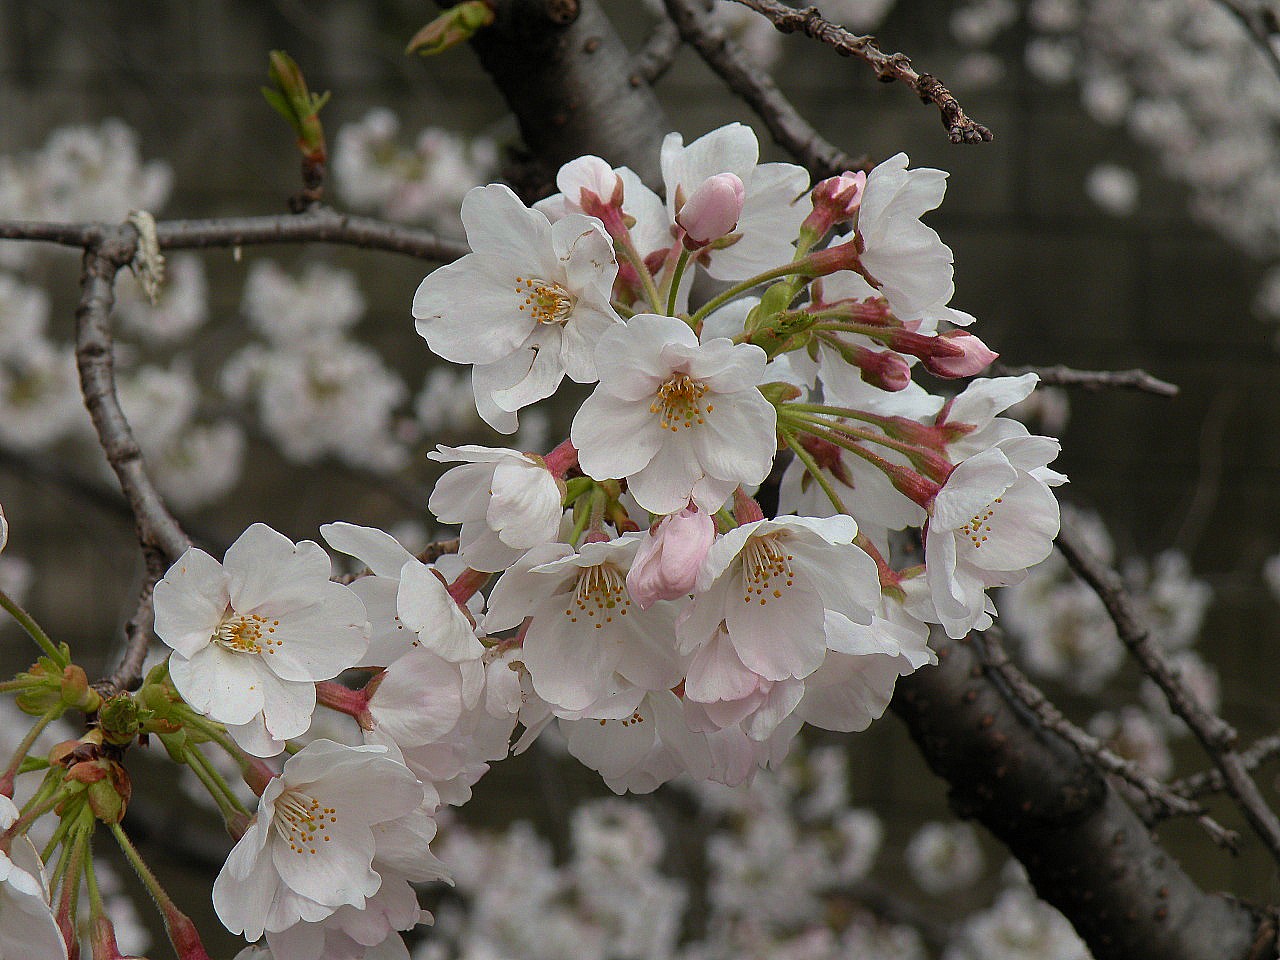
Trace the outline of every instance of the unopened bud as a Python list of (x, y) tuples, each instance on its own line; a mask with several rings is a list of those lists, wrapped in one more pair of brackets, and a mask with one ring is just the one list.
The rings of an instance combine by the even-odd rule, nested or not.
[(851, 221), (858, 212), (866, 181), (866, 172), (859, 171), (855, 173), (846, 172), (822, 181), (813, 187), (811, 197), (814, 208), (802, 225), (801, 232), (810, 234), (815, 242), (835, 225)]
[(990, 349), (977, 337), (961, 330), (954, 330), (941, 334), (935, 338), (941, 348), (932, 354), (920, 357), (927, 370), (937, 376), (944, 378), (955, 378), (975, 376), (985, 370), (1000, 355)]
[[(96, 818), (105, 823), (119, 823), (124, 817), (131, 794), (131, 781), (123, 766), (113, 761), (103, 760), (98, 762), (101, 776), (88, 782), (86, 793), (89, 805)], [(68, 777), (75, 770), (87, 765), (81, 764), (68, 773)]]
[(715, 537), (715, 525), (711, 516), (692, 505), (678, 512), (664, 517), (641, 545), (626, 579), (628, 591), (642, 611), (659, 600), (674, 600), (692, 593), (698, 572)]
[(896, 392), (905, 389), (911, 382), (910, 367), (903, 356), (893, 351), (876, 351), (866, 348), (859, 348), (854, 351), (855, 361), (860, 369), (862, 380), (885, 391)]
[(61, 701), (72, 708), (88, 713), (96, 711), (101, 703), (101, 696), (90, 687), (85, 671), (77, 664), (70, 664), (64, 669), (61, 684)]
[(676, 217), (676, 222), (685, 231), (684, 246), (691, 250), (696, 250), (731, 233), (737, 225), (742, 211), (745, 195), (745, 188), (741, 179), (733, 173), (721, 173), (708, 178), (699, 185), (681, 208)]
[(127, 694), (121, 694), (103, 702), (98, 712), (98, 722), (106, 742), (121, 746), (131, 743), (138, 734), (142, 723), (145, 718), (143, 709), (133, 697)]
[(8, 533), (8, 526), (2, 506), (0, 506), (0, 551), (1, 553), (7, 543)]
[(495, 18), (494, 10), (489, 3), (482, 0), (468, 0), (447, 9), (416, 33), (407, 45), (406, 54), (418, 53), (427, 56), (440, 54), (468, 40), (480, 30), (492, 24)]

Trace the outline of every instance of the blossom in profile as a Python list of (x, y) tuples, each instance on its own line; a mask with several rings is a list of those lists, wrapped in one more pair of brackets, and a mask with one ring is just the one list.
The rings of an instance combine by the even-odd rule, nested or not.
[(196, 547), (189, 548), (155, 587), (155, 633), (174, 650), (168, 668), (174, 686), (192, 708), (226, 725), (240, 747), (257, 756), (273, 756), (283, 750), (283, 741), (307, 731), (316, 702), (315, 682), (332, 678), (360, 661), (369, 646), (370, 627), (363, 602), (347, 587), (330, 581), (331, 565), (328, 555), (314, 541), (295, 543), (260, 522), (249, 527), (227, 551), (223, 564)]

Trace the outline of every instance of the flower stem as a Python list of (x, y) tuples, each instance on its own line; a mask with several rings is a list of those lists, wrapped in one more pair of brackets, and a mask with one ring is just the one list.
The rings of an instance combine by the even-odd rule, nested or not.
[(42, 716), (36, 722), (18, 745), (9, 765), (0, 777), (0, 793), (12, 799), (14, 782), (17, 772), (28, 752), (45, 728), (64, 711), (65, 705), (60, 702), (52, 707)]
[(209, 960), (192, 923), (175, 905), (118, 823), (108, 825), (123, 853), (163, 914), (166, 928), (169, 938), (181, 960)]
[(227, 782), (198, 748), (190, 744), (185, 753), (187, 764), (213, 798), (225, 820), (232, 821), (246, 817), (250, 814), (233, 792)]
[(763, 272), (730, 287), (711, 299), (695, 312), (690, 319), (690, 324), (696, 328), (714, 310), (758, 285), (775, 279), (798, 274), (809, 266), (805, 263), (796, 261)]
[(803, 446), (796, 438), (795, 433), (788, 431), (780, 431), (783, 440), (795, 453), (805, 466), (810, 474), (823, 490), (832, 504), (839, 513), (849, 515), (849, 511), (836, 491), (822, 472), (814, 457)]
[(618, 253), (636, 270), (645, 292), (645, 296), (655, 313), (662, 313), (662, 298), (644, 261), (628, 235), (625, 239), (615, 238), (615, 247)]
[(70, 663), (62, 650), (57, 647), (35, 620), (2, 590), (0, 590), (0, 607), (9, 613), (23, 628), (59, 668), (64, 668)]
[(682, 248), (678, 258), (670, 284), (667, 301), (667, 315), (674, 316), (679, 289), (683, 275), (690, 258), (690, 252), (686, 249)]

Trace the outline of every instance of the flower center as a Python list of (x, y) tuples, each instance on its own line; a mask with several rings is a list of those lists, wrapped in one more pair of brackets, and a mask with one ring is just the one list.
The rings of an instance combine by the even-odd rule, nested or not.
[(222, 620), (212, 635), (211, 640), (234, 652), (258, 654), (263, 652), (274, 653), (273, 646), (281, 646), (282, 640), (271, 638), (279, 624), (279, 619), (270, 619), (256, 614), (238, 615), (229, 612)]
[(335, 807), (322, 807), (319, 800), (299, 790), (286, 790), (276, 800), (272, 825), (275, 831), (289, 846), (294, 853), (315, 855), (319, 849), (317, 844), (330, 842), (329, 827), (338, 821)]
[(989, 522), (995, 514), (997, 505), (1002, 502), (1002, 498), (997, 498), (982, 511), (960, 527), (958, 532), (963, 536), (967, 536), (974, 548), (980, 548), (987, 539), (992, 529)]
[(569, 319), (577, 299), (558, 283), (537, 278), (516, 277), (516, 294), (522, 298), (519, 304), (519, 310), (523, 312), (527, 311), (535, 322), (542, 324), (554, 324), (563, 325)]
[(686, 374), (678, 374), (671, 377), (659, 387), (650, 406), (650, 412), (661, 416), (661, 428), (677, 432), (681, 427), (690, 428), (697, 424), (705, 423), (704, 413), (714, 411), (714, 404), (709, 403), (703, 408), (702, 399), (710, 389), (707, 384)]
[(782, 589), (794, 585), (794, 573), (791, 563), (795, 556), (784, 552), (779, 543), (779, 533), (748, 538), (742, 554), (743, 564), (744, 602), (749, 603), (756, 598), (760, 605), (765, 605), (770, 598), (782, 598)]
[(572, 623), (577, 623), (582, 616), (594, 623), (595, 629), (602, 629), (603, 625), (613, 622), (615, 613), (619, 616), (625, 616), (632, 602), (626, 592), (625, 578), (613, 564), (606, 563), (586, 568), (579, 573), (578, 582), (569, 605), (564, 612)]

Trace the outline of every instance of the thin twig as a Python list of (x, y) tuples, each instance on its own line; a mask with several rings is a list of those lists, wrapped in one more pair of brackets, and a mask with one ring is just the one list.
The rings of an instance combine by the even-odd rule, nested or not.
[(1177, 385), (1160, 379), (1141, 369), (1110, 371), (1080, 370), (1062, 365), (1046, 366), (1023, 365), (1018, 367), (998, 363), (992, 370), (1003, 376), (1017, 376), (1030, 372), (1038, 374), (1042, 385), (1052, 386), (1079, 387), (1091, 391), (1107, 389), (1132, 389), (1170, 398), (1178, 395), (1180, 389)]
[(1276, 861), (1280, 864), (1280, 820), (1267, 804), (1235, 748), (1237, 733), (1225, 720), (1205, 708), (1169, 664), (1136, 610), (1120, 576), (1092, 555), (1065, 525), (1056, 540), (1058, 549), (1078, 576), (1091, 587), (1105, 606), (1121, 640), (1144, 672), (1160, 687), (1173, 711), (1185, 721), (1222, 775), (1224, 788), (1237, 802), (1243, 814)]
[(1105, 771), (1120, 778), (1149, 802), (1161, 819), (1173, 816), (1188, 816), (1196, 818), (1215, 843), (1233, 852), (1237, 850), (1238, 835), (1209, 818), (1201, 806), (1149, 774), (1136, 764), (1116, 754), (1101, 741), (1069, 721), (1033, 682), (1011, 661), (995, 630), (991, 628), (984, 633), (973, 632), (970, 637), (985, 668), (998, 674), (1010, 691), (1037, 716), (1044, 726), (1056, 732)]
[(848, 170), (871, 169), (868, 157), (853, 158), (822, 137), (787, 99), (768, 73), (754, 65), (721, 25), (703, 10), (699, 0), (665, 0), (666, 8), (682, 38), (691, 45), (714, 72), (721, 77), (732, 91), (750, 106), (765, 123), (776, 142), (795, 157), (819, 180)]
[[(203, 220), (158, 221), (156, 227), (159, 244), (164, 249), (187, 249), (282, 243), (325, 242), (395, 252), (434, 262), (450, 262), (469, 252), (465, 245), (440, 238), (432, 233), (371, 218), (344, 215), (322, 206), (305, 213)], [(84, 248), (111, 242), (118, 248), (126, 264), (132, 257), (132, 246), (137, 240), (133, 226), (102, 223), (63, 224), (34, 221), (0, 220), (0, 239), (43, 241)]]
[(669, 20), (664, 19), (655, 24), (648, 40), (643, 48), (633, 57), (630, 81), (634, 87), (644, 83), (651, 85), (657, 82), (667, 71), (674, 61), (681, 47), (681, 35), (675, 24)]
[[(1168, 786), (1173, 791), (1190, 799), (1224, 791), (1224, 781), (1222, 773), (1215, 769), (1195, 774), (1174, 782)], [(1272, 758), (1280, 755), (1280, 734), (1274, 734), (1255, 741), (1250, 747), (1240, 753), (1240, 758), (1246, 769), (1253, 770)]]
[(909, 57), (901, 53), (887, 54), (880, 50), (873, 36), (860, 36), (824, 18), (816, 7), (796, 9), (775, 0), (734, 0), (769, 19), (780, 31), (787, 33), (799, 31), (830, 46), (843, 56), (855, 56), (871, 65), (879, 79), (885, 82), (899, 80), (911, 87), (923, 102), (936, 104), (949, 137), (952, 143), (978, 143), (992, 140), (993, 136), (989, 129), (968, 117), (954, 95), (934, 75), (916, 72)]
[(76, 312), (77, 322), (75, 352), (82, 394), (105, 455), (117, 478), (133, 513), (139, 541), (147, 555), (156, 554), (171, 563), (190, 545), (190, 540), (170, 513), (146, 471), (137, 441), (119, 403), (115, 387), (113, 346), (108, 317), (114, 302), (114, 277), (119, 268), (132, 257), (132, 243), (90, 246), (84, 256), (81, 281), (82, 293)]

